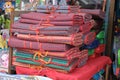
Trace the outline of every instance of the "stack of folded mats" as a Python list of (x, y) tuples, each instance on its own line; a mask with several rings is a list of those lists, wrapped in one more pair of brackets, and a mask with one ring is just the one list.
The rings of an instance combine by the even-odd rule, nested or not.
[(13, 24), (12, 23), (12, 27), (10, 31), (14, 34), (9, 40), (9, 46), (17, 49), (15, 53), (14, 54), (13, 61), (13, 65), (18, 66), (20, 66), (30, 68), (30, 67), (39, 69), (48, 67), (57, 71), (63, 72), (67, 73), (72, 71), (73, 70), (77, 67), (79, 67), (83, 66), (86, 62), (88, 58), (88, 50), (86, 49), (82, 50), (78, 49), (84, 44), (89, 45), (87, 44), (91, 44), (94, 40), (96, 36), (96, 34), (97, 33), (89, 31), (94, 27), (96, 21), (92, 20), (91, 15), (83, 13), (79, 13), (73, 14), (74, 13), (66, 14), (62, 14), (54, 13), (54, 15), (50, 14), (46, 14), (34, 12), (30, 12), (32, 13), (22, 14), (20, 19)]
[[(76, 66), (80, 64), (80, 60), (84, 58), (88, 57), (88, 53), (87, 50), (79, 51), (79, 52), (77, 51), (71, 50), (71, 52), (73, 51), (73, 54), (66, 54), (62, 52), (54, 53), (56, 52), (51, 53), (53, 52), (49, 53), (48, 51), (48, 55), (42, 58), (41, 59), (38, 55), (37, 57), (32, 53), (30, 53), (31, 51), (28, 53), (28, 50), (27, 52), (23, 51), (25, 52), (21, 51), (17, 51), (14, 55), (14, 56), (13, 60), (13, 64), (18, 66), (27, 67), (29, 68), (30, 67), (29, 65), (25, 65), (17, 64), (20, 63), (27, 64), (31, 64), (31, 67), (33, 66), (34, 65), (38, 66), (40, 65), (44, 65), (42, 66), (53, 68), (57, 70), (57, 71), (64, 70), (64, 72), (71, 72), (74, 68), (75, 70)], [(14, 63), (14, 62), (17, 62), (18, 63)], [(64, 56), (62, 55), (63, 53), (64, 55)], [(58, 54), (60, 53), (61, 55)], [(55, 56), (53, 55), (56, 54)], [(57, 56), (59, 57), (56, 57)]]

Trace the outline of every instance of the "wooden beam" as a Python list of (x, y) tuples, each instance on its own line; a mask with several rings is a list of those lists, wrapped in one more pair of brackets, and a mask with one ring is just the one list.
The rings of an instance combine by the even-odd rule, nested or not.
[[(111, 59), (113, 59), (113, 54), (112, 51), (113, 51), (113, 40), (114, 40), (114, 23), (113, 23), (114, 22), (114, 8), (115, 8), (115, 0), (110, 0), (110, 8), (109, 8), (109, 15), (105, 15), (110, 17), (108, 17), (108, 23), (107, 23), (109, 25), (105, 26), (105, 29), (107, 29), (107, 30), (105, 30), (106, 32), (105, 32), (106, 33), (106, 38), (105, 39), (107, 40), (105, 42), (106, 42), (105, 55), (111, 58)], [(109, 69), (109, 74), (108, 77), (106, 77), (106, 80), (111, 80), (112, 68)], [(108, 72), (106, 74), (108, 74)], [(107, 27), (107, 28), (106, 27)]]
[[(115, 4), (115, 0), (111, 0), (110, 5), (109, 19), (107, 29), (106, 43), (106, 51), (105, 52), (106, 56), (108, 56), (112, 58), (113, 42), (113, 38), (114, 34), (113, 36), (114, 31), (114, 27), (113, 23), (114, 19), (114, 10)], [(107, 16), (107, 15), (106, 14), (106, 16)]]
[[(9, 50), (9, 60), (8, 73), (11, 74), (12, 73), (11, 68), (12, 70), (12, 60), (13, 52), (13, 48), (10, 47)], [(14, 12), (15, 11), (11, 12), (10, 19), (10, 23), (11, 21), (10, 26), (10, 30), (12, 26), (11, 26), (14, 22)], [(10, 38), (12, 35), (11, 30), (10, 32)]]

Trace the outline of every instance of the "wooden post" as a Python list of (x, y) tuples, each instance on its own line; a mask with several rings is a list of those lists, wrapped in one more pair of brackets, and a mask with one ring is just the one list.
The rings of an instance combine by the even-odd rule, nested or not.
[[(13, 52), (13, 48), (10, 47), (9, 50), (9, 60), (8, 73), (11, 74), (12, 73), (11, 68), (12, 70), (12, 60)], [(12, 26), (11, 26), (14, 22), (14, 12), (15, 11), (11, 12), (10, 17), (11, 22), (10, 20), (11, 23), (10, 24), (10, 30)], [(12, 35), (11, 30), (10, 32), (10, 38)]]
[(105, 15), (110, 17), (109, 18), (107, 29), (106, 43), (106, 51), (105, 52), (106, 56), (108, 56), (112, 58), (112, 53), (113, 47), (112, 42), (113, 44), (113, 40), (114, 36), (113, 38), (114, 34), (113, 35), (114, 31), (114, 24), (113, 26), (114, 18), (114, 10), (115, 0), (111, 0), (110, 5), (110, 6), (109, 10), (110, 9), (109, 15)]
[(109, 73), (110, 65), (107, 65), (106, 68), (105, 76), (105, 80), (109, 80)]
[[(105, 55), (111, 58), (112, 59), (113, 59), (113, 55), (112, 50), (113, 52), (113, 47), (114, 33), (114, 23), (113, 25), (114, 19), (114, 10), (115, 4), (115, 0), (110, 0), (109, 14), (105, 16), (109, 16), (108, 19), (108, 24), (105, 28), (107, 29), (105, 31), (107, 32), (105, 32), (106, 34), (105, 41), (106, 39), (105, 43), (106, 41)], [(111, 74), (111, 70), (113, 70), (109, 67), (110, 68), (108, 73), (107, 71), (106, 74), (110, 73), (108, 74), (110, 75), (106, 75), (106, 80), (110, 80)], [(106, 27), (107, 27), (108, 28), (106, 28)], [(108, 77), (107, 78), (107, 76), (108, 76)]]

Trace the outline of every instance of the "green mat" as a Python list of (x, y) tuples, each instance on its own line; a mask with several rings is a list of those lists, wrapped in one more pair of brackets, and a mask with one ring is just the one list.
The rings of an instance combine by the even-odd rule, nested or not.
[[(73, 69), (75, 68), (74, 65), (76, 61), (72, 62), (72, 64), (69, 64), (71, 65), (67, 67), (54, 65), (55, 64), (47, 64), (44, 66), (49, 67), (59, 69), (68, 71), (69, 72)], [(40, 66), (41, 64), (42, 63), (36, 62), (35, 62), (28, 60), (24, 60), (17, 58), (16, 57), (16, 62), (20, 62), (23, 63), (36, 65)]]
[[(56, 64), (45, 64), (46, 67), (56, 68), (56, 69), (62, 69), (62, 70), (65, 70), (68, 71), (68, 72), (71, 71), (72, 69), (74, 69), (75, 66), (77, 66), (77, 62), (78, 60), (74, 60), (68, 65), (69, 62), (68, 60), (62, 60), (62, 59), (53, 58), (51, 62), (56, 63)], [(19, 58), (16, 58), (16, 62), (27, 63), (27, 64), (33, 64), (33, 65), (41, 65), (41, 63), (39, 62), (32, 61), (33, 58), (33, 54), (28, 54), (29, 53), (17, 52), (13, 55)], [(44, 57), (43, 60), (45, 60), (47, 62), (49, 61), (50, 57)], [(40, 59), (37, 57), (34, 59), (37, 60)], [(31, 59), (31, 60), (28, 60), (28, 59)], [(57, 65), (58, 64), (58, 65)]]
[(96, 37), (97, 39), (101, 39), (105, 38), (105, 32), (104, 31), (100, 31), (97, 35)]
[(88, 49), (88, 54), (89, 56), (94, 54), (94, 49)]
[[(33, 59), (34, 55), (32, 54), (20, 52), (16, 52), (14, 55), (22, 58), (26, 58)], [(67, 60), (64, 60), (56, 58), (52, 58), (51, 62), (59, 64), (66, 65), (69, 63), (71, 62)], [(50, 57), (44, 57), (43, 60), (47, 62), (50, 60)], [(38, 56), (34, 59), (37, 60), (39, 59)]]
[(104, 39), (99, 39), (100, 44), (104, 44)]

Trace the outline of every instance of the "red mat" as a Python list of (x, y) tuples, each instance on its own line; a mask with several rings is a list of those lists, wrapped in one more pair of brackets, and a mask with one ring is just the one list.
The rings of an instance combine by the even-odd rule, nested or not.
[(25, 40), (21, 40), (16, 38), (10, 38), (9, 41), (9, 45), (10, 47), (19, 48), (29, 49), (33, 49), (43, 51), (43, 50), (52, 51), (66, 51), (73, 47), (73, 46), (68, 45), (64, 44), (60, 44), (46, 43), (42, 43), (38, 41), (38, 42), (29, 41)]
[(57, 72), (55, 70), (51, 69), (43, 69), (39, 71), (37, 70), (26, 68), (22, 67), (18, 67), (17, 65), (16, 70), (17, 74), (27, 74), (32, 75), (30, 74), (41, 75), (46, 75), (48, 77), (52, 78), (54, 80), (90, 80), (94, 75), (95, 74), (103, 68), (108, 64), (111, 64), (112, 63), (109, 57), (103, 56), (101, 57), (99, 57), (95, 59), (89, 60), (86, 65), (80, 68), (75, 69), (73, 72), (68, 74)]
[[(22, 18), (27, 19), (38, 20), (39, 21), (44, 20), (48, 20), (49, 19), (51, 21), (70, 21), (74, 19), (74, 18), (78, 19), (82, 19), (81, 18), (86, 21), (87, 20), (91, 20), (92, 16), (89, 14), (84, 13), (72, 14), (74, 13), (66, 14), (59, 14), (55, 13), (54, 15), (46, 14), (39, 13), (35, 12), (31, 12), (31, 13), (22, 14), (21, 17)], [(76, 16), (76, 17), (75, 18), (75, 16)]]
[(32, 35), (18, 34), (17, 33), (17, 38), (20, 39), (26, 40), (35, 41), (39, 40), (40, 42), (44, 42), (57, 43), (69, 44), (75, 46), (81, 46), (83, 44), (82, 33), (76, 33), (78, 34), (74, 34), (70, 36), (42, 36)]

